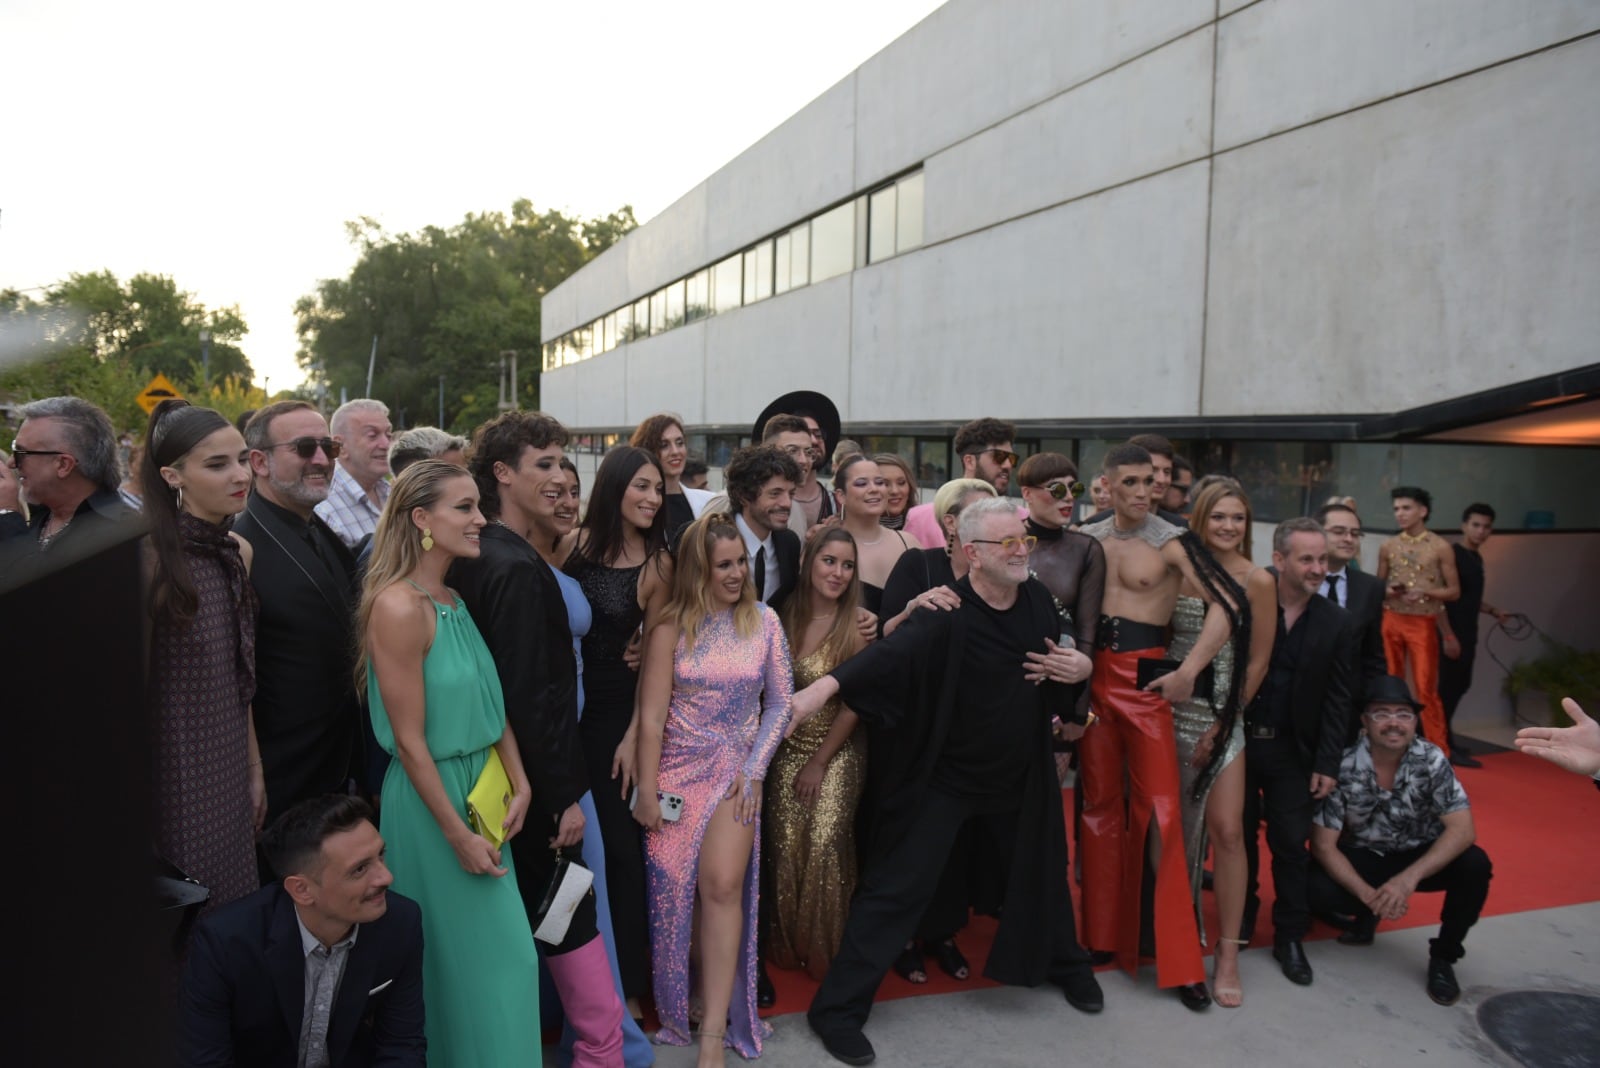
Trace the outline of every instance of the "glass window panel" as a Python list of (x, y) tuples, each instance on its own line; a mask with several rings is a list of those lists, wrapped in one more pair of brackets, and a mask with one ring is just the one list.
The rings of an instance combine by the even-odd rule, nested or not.
[(548, 371), (557, 366), (557, 347), (554, 341), (544, 343), (542, 347), (542, 369)]
[(895, 255), (896, 207), (896, 187), (890, 186), (872, 194), (869, 199), (869, 236), (867, 254), (869, 264), (877, 262)]
[(712, 304), (714, 312), (719, 314), (739, 307), (742, 302), (742, 257), (736, 253), (712, 267)]
[(704, 318), (710, 314), (711, 301), (710, 296), (710, 269), (704, 269), (690, 276), (686, 281), (686, 298), (685, 317), (686, 321), (693, 321)]
[(920, 171), (898, 182), (898, 200), (896, 212), (896, 252), (902, 253), (922, 245), (924, 229), (923, 225), (924, 209), (923, 195), (924, 185), (924, 175)]
[(916, 469), (920, 486), (936, 489), (951, 478), (950, 444), (949, 440), (921, 438), (917, 440)]
[(744, 253), (744, 298), (746, 305), (764, 299), (772, 294), (772, 241), (765, 241)]
[(810, 280), (810, 223), (803, 223), (791, 230), (789, 235), (792, 240), (790, 260), (790, 275), (791, 287), (796, 288), (808, 284)]
[(616, 334), (617, 344), (622, 344), (632, 340), (632, 325), (633, 307), (629, 305), (622, 308), (614, 313), (616, 321)]
[(856, 204), (851, 201), (821, 215), (812, 220), (810, 226), (811, 262), (810, 281), (817, 282), (848, 272), (854, 268), (854, 257)]
[(609, 314), (602, 320), (603, 328), (603, 346), (602, 351), (610, 351), (617, 346), (617, 335), (616, 331), (617, 323), (616, 312)]
[(685, 285), (683, 281), (673, 283), (665, 288), (665, 328), (669, 330), (674, 329), (682, 325), (685, 320)]
[(588, 359), (593, 355), (592, 340), (592, 323), (591, 325), (579, 328), (574, 332), (577, 351), (577, 359), (582, 360)]
[(773, 243), (774, 253), (773, 265), (774, 283), (774, 292), (780, 294), (788, 291), (791, 287), (791, 236), (786, 233), (777, 237)]
[(650, 332), (649, 298), (645, 297), (635, 302), (633, 306), (632, 327), (630, 334), (630, 339), (642, 338), (648, 336)]
[(649, 297), (650, 317), (650, 331), (651, 335), (659, 334), (670, 328), (667, 315), (667, 288), (662, 288)]
[(868, 198), (865, 194), (855, 199), (855, 242), (853, 266), (859, 268), (867, 265), (869, 211)]

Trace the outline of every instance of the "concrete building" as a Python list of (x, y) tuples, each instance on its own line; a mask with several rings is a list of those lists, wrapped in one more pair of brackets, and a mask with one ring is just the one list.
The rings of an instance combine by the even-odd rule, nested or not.
[[(817, 389), (836, 399), (849, 437), (911, 457), (930, 486), (946, 476), (952, 428), (984, 413), (1018, 421), (1020, 452), (1057, 448), (1092, 466), (1109, 443), (1139, 428), (1166, 432), (1203, 471), (1230, 470), (1247, 484), (1260, 519), (1302, 514), (1333, 493), (1356, 495), (1374, 529), (1386, 525), (1388, 486), (1414, 482), (1434, 491), (1441, 530), (1473, 499), (1495, 503), (1503, 530), (1574, 532), (1531, 535), (1544, 562), (1600, 571), (1600, 239), (1600, 0), (952, 0), (544, 299), (543, 405), (602, 446), (655, 411), (674, 410), (714, 462), (740, 440), (766, 402), (790, 389)], [(1570, 641), (1600, 639), (1595, 609), (1550, 607)]]

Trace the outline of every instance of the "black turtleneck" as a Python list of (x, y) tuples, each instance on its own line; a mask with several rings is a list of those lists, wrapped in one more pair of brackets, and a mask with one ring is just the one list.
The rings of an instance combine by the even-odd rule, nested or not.
[(1061, 540), (1065, 532), (1065, 527), (1052, 528), (1041, 525), (1029, 516), (1025, 521), (1025, 526), (1028, 534), (1035, 536), (1041, 542)]
[(1026, 531), (1039, 539), (1030, 556), (1030, 568), (1056, 599), (1058, 610), (1070, 616), (1072, 631), (1077, 648), (1086, 652), (1092, 650), (1104, 592), (1105, 566), (1103, 549), (1093, 537), (1063, 528), (1045, 528), (1029, 518), (1026, 522)]

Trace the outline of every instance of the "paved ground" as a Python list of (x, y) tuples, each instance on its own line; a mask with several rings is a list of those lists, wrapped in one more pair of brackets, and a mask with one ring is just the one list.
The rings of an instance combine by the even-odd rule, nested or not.
[[(1491, 1043), (1479, 1025), (1476, 1009), (1491, 995), (1514, 990), (1562, 991), (1600, 997), (1600, 902), (1483, 919), (1467, 940), (1468, 956), (1456, 967), (1464, 997), (1455, 1007), (1437, 1007), (1423, 990), (1428, 940), (1433, 927), (1383, 933), (1371, 948), (1350, 948), (1326, 940), (1307, 946), (1316, 975), (1312, 988), (1298, 988), (1283, 978), (1268, 949), (1247, 950), (1240, 965), (1247, 999), (1242, 1009), (1191, 1014), (1170, 994), (1154, 990), (1152, 969), (1144, 969), (1136, 982), (1120, 971), (1099, 973), (1107, 998), (1106, 1012), (1093, 1018), (1073, 1011), (1053, 988), (1002, 988), (891, 1001), (875, 1006), (867, 1031), (883, 1068), (1030, 1068), (1068, 1063), (1133, 1068), (1212, 1065), (1307, 1064), (1378, 1066), (1538, 1065), (1513, 1059)], [(765, 1068), (834, 1065), (807, 1027), (802, 1014), (773, 1018), (774, 1031), (758, 1064)], [(658, 1063), (663, 1068), (686, 1068), (696, 1063), (692, 1050), (660, 1048)], [(1600, 1064), (1600, 1048), (1588, 1047), (1588, 1057), (1569, 1064)]]

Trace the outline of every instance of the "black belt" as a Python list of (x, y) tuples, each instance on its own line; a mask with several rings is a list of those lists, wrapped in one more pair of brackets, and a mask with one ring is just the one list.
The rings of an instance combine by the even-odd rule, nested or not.
[(1118, 617), (1100, 616), (1096, 633), (1096, 648), (1119, 652), (1131, 652), (1154, 648), (1165, 648), (1168, 639), (1166, 627)]

